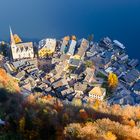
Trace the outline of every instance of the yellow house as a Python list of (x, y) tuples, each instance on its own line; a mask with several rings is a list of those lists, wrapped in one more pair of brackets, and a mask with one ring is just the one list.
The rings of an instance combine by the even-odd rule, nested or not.
[(106, 94), (106, 89), (104, 88), (98, 87), (94, 87), (89, 93), (89, 97), (92, 98), (100, 100), (103, 100)]
[(51, 54), (55, 52), (56, 44), (56, 39), (52, 39), (48, 38), (46, 39), (44, 39), (39, 42), (39, 46), (38, 53), (39, 57), (46, 57), (46, 56)]

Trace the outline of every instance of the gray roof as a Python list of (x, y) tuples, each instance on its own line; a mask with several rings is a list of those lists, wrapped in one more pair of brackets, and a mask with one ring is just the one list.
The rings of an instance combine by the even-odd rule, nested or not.
[(81, 60), (80, 59), (76, 59), (72, 58), (69, 60), (69, 64), (73, 66), (78, 67), (80, 64)]
[(21, 80), (25, 75), (25, 71), (23, 71), (19, 72), (16, 76), (16, 78), (20, 79)]
[(130, 71), (126, 74), (126, 75), (122, 77), (125, 82), (130, 83), (136, 81), (140, 76), (140, 72), (138, 70), (134, 69)]
[(61, 90), (61, 95), (63, 96), (67, 96), (66, 95), (74, 93), (74, 90), (71, 88), (67, 89), (66, 89), (62, 91)]
[(74, 90), (77, 91), (83, 91), (83, 92), (87, 89), (87, 85), (85, 84), (79, 83), (79, 82), (74, 85)]
[(85, 39), (81, 39), (80, 42), (80, 48), (78, 50), (78, 55), (81, 57), (83, 57), (85, 53), (89, 46), (89, 42)]
[(138, 65), (139, 64), (139, 60), (137, 59), (132, 59), (128, 64), (129, 66), (134, 67)]
[(134, 84), (133, 89), (135, 91), (139, 91), (140, 93), (140, 80)]
[(86, 76), (84, 80), (88, 82), (93, 76), (95, 71), (95, 68), (87, 68), (86, 71)]
[(76, 46), (76, 43), (78, 43), (74, 40), (70, 40), (69, 43), (69, 48), (68, 53), (72, 55), (74, 55), (75, 50)]

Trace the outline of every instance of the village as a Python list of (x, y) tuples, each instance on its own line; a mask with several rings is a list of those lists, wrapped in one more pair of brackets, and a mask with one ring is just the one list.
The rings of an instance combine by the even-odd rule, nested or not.
[[(11, 43), (6, 47), (1, 49), (0, 60), (0, 67), (4, 68), (8, 74), (14, 77), (18, 82), (21, 89), (21, 93), (25, 98), (32, 93), (36, 92), (40, 92), (46, 95), (50, 95), (58, 98), (66, 103), (70, 103), (75, 100), (80, 100), (83, 105), (93, 100), (106, 101), (110, 105), (114, 104), (127, 105), (127, 104), (134, 105), (138, 105), (140, 102), (140, 73), (137, 67), (140, 62), (136, 59), (130, 59), (128, 54), (126, 53), (125, 46), (117, 40), (112, 40), (108, 37), (104, 37), (98, 42), (94, 42), (92, 38), (87, 39), (83, 38), (78, 40), (76, 36), (66, 36), (60, 40), (53, 38), (46, 38), (42, 40), (37, 44), (32, 42), (23, 42), (15, 39), (19, 38), (13, 34), (10, 27), (10, 35)], [(118, 79), (118, 83), (115, 89), (109, 91), (107, 84), (107, 78), (110, 73), (114, 73)], [(1, 46), (5, 46), (3, 42), (0, 42)]]

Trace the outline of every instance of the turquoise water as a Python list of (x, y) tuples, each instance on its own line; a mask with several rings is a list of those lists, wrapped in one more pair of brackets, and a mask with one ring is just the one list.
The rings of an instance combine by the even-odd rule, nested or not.
[(65, 35), (74, 34), (80, 38), (82, 37), (86, 37), (90, 34), (94, 32), (95, 40), (99, 40), (101, 38), (105, 36), (109, 36), (113, 39), (117, 39), (121, 41), (126, 47), (130, 56), (136, 58), (140, 58), (139, 51), (140, 53), (140, 42), (139, 44), (140, 36), (140, 0), (0, 0), (0, 40), (9, 40), (9, 25), (11, 25), (12, 29), (23, 38), (34, 39), (40, 39), (46, 37), (53, 37), (60, 38)]

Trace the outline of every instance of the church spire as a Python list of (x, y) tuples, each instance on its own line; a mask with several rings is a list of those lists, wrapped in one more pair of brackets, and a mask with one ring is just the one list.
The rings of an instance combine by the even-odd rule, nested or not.
[(11, 26), (9, 26), (10, 32), (10, 38), (11, 44), (13, 44), (14, 46), (15, 42), (14, 37), (12, 31)]

